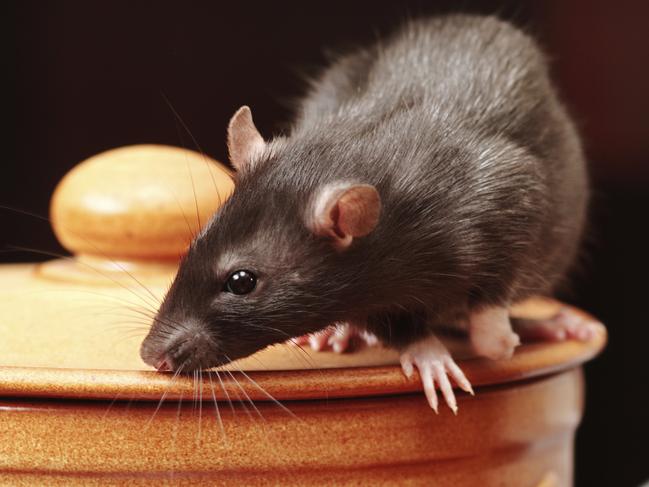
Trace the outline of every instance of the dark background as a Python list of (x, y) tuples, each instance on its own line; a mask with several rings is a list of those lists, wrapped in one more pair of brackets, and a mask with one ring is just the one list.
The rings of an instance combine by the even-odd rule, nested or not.
[[(587, 408), (577, 439), (576, 470), (578, 486), (634, 486), (649, 478), (648, 324), (646, 306), (649, 297), (646, 230), (649, 192), (649, 2), (602, 2), (560, 0), (540, 2), (415, 2), (257, 2), (38, 2), (28, 1), (3, 3), (7, 54), (4, 58), (11, 89), (6, 94), (5, 156), (1, 162), (0, 203), (46, 216), (50, 196), (57, 182), (77, 162), (106, 149), (134, 143), (164, 143), (195, 148), (178, 124), (165, 97), (187, 124), (203, 150), (217, 159), (226, 160), (225, 125), (236, 108), (245, 103), (251, 105), (259, 129), (268, 137), (290, 121), (291, 101), (303, 91), (302, 73), (313, 74), (324, 61), (324, 48), (345, 48), (387, 32), (406, 17), (452, 10), (496, 13), (534, 32), (553, 59), (553, 71), (563, 96), (581, 128), (592, 169), (594, 192), (591, 229), (585, 246), (582, 270), (577, 274), (572, 292), (562, 297), (594, 313), (610, 327), (610, 343), (604, 354), (587, 366)], [(62, 253), (47, 223), (0, 209), (1, 246), (13, 244)], [(33, 254), (2, 252), (2, 261), (30, 261), (43, 259)]]

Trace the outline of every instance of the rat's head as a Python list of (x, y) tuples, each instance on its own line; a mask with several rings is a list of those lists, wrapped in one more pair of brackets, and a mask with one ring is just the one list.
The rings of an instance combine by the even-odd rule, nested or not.
[(243, 107), (233, 116), (228, 131), (228, 144), (231, 160), (238, 173), (236, 190), (191, 245), (188, 252), (141, 348), (141, 356), (145, 362), (159, 369), (188, 371), (215, 366), (246, 356), (268, 345), (317, 330), (347, 315), (353, 307), (348, 290), (359, 285), (358, 270), (349, 263), (359, 260), (354, 256), (363, 240), (378, 224), (381, 204), (377, 190), (370, 185), (341, 181), (323, 184), (295, 184), (295, 178), (278, 175), (283, 156), (268, 146), (255, 128), (248, 107)]

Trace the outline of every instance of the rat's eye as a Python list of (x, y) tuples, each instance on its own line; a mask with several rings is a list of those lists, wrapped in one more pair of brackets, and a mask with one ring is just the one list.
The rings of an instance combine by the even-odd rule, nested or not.
[(257, 280), (256, 276), (252, 272), (245, 270), (237, 270), (227, 280), (224, 287), (224, 291), (239, 295), (247, 294), (253, 291), (256, 285)]

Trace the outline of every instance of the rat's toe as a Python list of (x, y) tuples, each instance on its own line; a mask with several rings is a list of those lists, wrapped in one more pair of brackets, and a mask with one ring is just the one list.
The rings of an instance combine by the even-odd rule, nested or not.
[(505, 333), (501, 334), (484, 332), (486, 333), (474, 334), (471, 336), (473, 348), (479, 355), (493, 360), (508, 359), (512, 357), (515, 349), (520, 343), (520, 337), (515, 333)]
[(447, 376), (447, 372), (444, 367), (441, 363), (436, 363), (432, 366), (435, 376), (435, 380), (437, 383), (447, 404), (454, 414), (457, 414), (457, 403), (453, 389)]
[(418, 367), (425, 394), (429, 404), (436, 414), (438, 414), (438, 401), (436, 389), (434, 379), (434, 375), (433, 371), (431, 367), (427, 365), (427, 366)]
[(454, 361), (445, 346), (435, 336), (430, 336), (409, 346), (402, 352), (400, 360), (403, 371), (407, 378), (412, 376), (415, 365), (419, 372), (425, 394), (429, 404), (434, 411), (438, 413), (438, 400), (436, 386), (440, 389), (446, 403), (456, 415), (458, 409), (456, 396), (449, 377), (463, 390), (473, 395), (473, 391), (470, 383), (460, 368)]
[(493, 360), (508, 359), (512, 356), (516, 347), (521, 343), (518, 335), (512, 331), (508, 309), (504, 306), (492, 306), (473, 311), (469, 317), (469, 333), (472, 346), (475, 352), (479, 355)]
[(429, 404), (434, 411), (438, 414), (438, 404), (437, 387), (439, 388), (446, 403), (455, 415), (458, 410), (457, 402), (454, 391), (447, 375), (447, 372), (441, 361), (434, 361), (436, 362), (417, 364), (425, 395)]
[(289, 342), (296, 345), (305, 345), (309, 343), (309, 335), (303, 335), (291, 339)]
[(347, 323), (340, 323), (328, 327), (318, 332), (309, 335), (305, 335), (291, 339), (290, 342), (297, 345), (303, 345), (308, 344), (315, 351), (319, 351), (332, 350), (337, 353), (342, 353), (348, 351), (359, 343), (371, 346), (378, 344), (378, 338), (374, 335), (364, 330), (361, 330)]
[(561, 341), (571, 339), (582, 341), (587, 341), (593, 338), (602, 331), (603, 325), (599, 322), (581, 314), (569, 308), (563, 308), (552, 317), (545, 319), (525, 319), (517, 318), (512, 320), (513, 325), (523, 340), (530, 341)]
[(414, 368), (412, 358), (409, 354), (403, 353), (400, 358), (400, 361), (404, 375), (408, 378), (412, 376), (414, 372)]
[(445, 366), (447, 371), (450, 376), (460, 388), (471, 395), (475, 395), (473, 390), (471, 384), (459, 366), (455, 363), (453, 359), (449, 356), (445, 361)]
[(322, 351), (327, 347), (328, 341), (332, 333), (333, 332), (328, 328), (324, 330), (310, 335), (308, 339), (308, 343), (314, 351)]
[(336, 325), (333, 332), (327, 342), (334, 352), (341, 353), (347, 350), (350, 344), (351, 339), (359, 334), (347, 323)]

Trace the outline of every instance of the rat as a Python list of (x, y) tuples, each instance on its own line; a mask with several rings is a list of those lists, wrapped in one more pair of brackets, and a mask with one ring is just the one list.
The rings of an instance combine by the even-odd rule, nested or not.
[(587, 213), (588, 179), (580, 138), (550, 79), (547, 58), (530, 35), (499, 18), (456, 14), (411, 21), (383, 40), (338, 57), (314, 81), (299, 107), (289, 134), (265, 140), (254, 125), (250, 109), (244, 105), (233, 116), (228, 126), (227, 143), (231, 162), (236, 170), (236, 189), (192, 243), (141, 347), (142, 360), (162, 371), (189, 371), (222, 365), (279, 342), (307, 336), (315, 349), (330, 345), (342, 352), (355, 334), (399, 350), (403, 372), (410, 377), (417, 368), (430, 406), (438, 411), (437, 387), (453, 413), (458, 409), (453, 384), (472, 394), (472, 386), (439, 337), (439, 330), (450, 325), (463, 329), (477, 355), (495, 360), (510, 358), (523, 337), (589, 340), (597, 324), (566, 308), (550, 319), (517, 322), (509, 317), (510, 306), (532, 295), (549, 295), (564, 280), (578, 253)]

